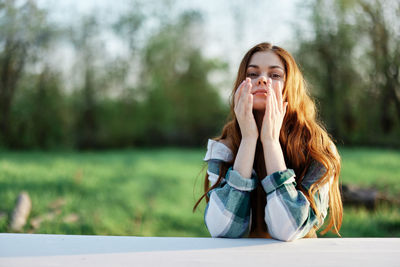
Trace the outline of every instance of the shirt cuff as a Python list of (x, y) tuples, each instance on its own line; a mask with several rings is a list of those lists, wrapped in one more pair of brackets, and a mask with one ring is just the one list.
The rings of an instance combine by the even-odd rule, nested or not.
[(226, 176), (226, 180), (229, 185), (234, 188), (241, 191), (250, 191), (254, 190), (257, 186), (257, 179), (255, 171), (253, 170), (251, 178), (243, 178), (240, 174), (240, 173), (235, 170), (232, 169), (232, 166), (227, 172)]
[(288, 169), (283, 171), (278, 171), (267, 176), (261, 181), (261, 183), (264, 189), (267, 194), (275, 190), (282, 185), (286, 183), (291, 183), (295, 182), (295, 178), (294, 180), (295, 175), (294, 171), (292, 169)]

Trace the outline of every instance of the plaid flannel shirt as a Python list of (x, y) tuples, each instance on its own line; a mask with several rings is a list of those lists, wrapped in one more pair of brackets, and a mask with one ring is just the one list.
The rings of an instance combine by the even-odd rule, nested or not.
[[(318, 219), (305, 195), (296, 188), (295, 174), (292, 169), (273, 173), (265, 177), (261, 182), (267, 196), (267, 203), (265, 209), (265, 222), (271, 237), (280, 240), (289, 241), (304, 237), (315, 225), (320, 226), (323, 222), (318, 223)], [(254, 170), (250, 179), (243, 177), (231, 167), (227, 172), (221, 183), (216, 188), (209, 192), (209, 201), (206, 207), (204, 217), (205, 223), (212, 237), (224, 237), (235, 238), (247, 236), (251, 226), (251, 215), (250, 192), (257, 187), (259, 180)], [(208, 143), (207, 153), (204, 159), (208, 164), (208, 178), (212, 186), (217, 181), (221, 162), (231, 162), (233, 158), (231, 150), (223, 144), (210, 139)], [(326, 216), (329, 202), (329, 189), (330, 183), (325, 183), (314, 196), (316, 207), (320, 212), (323, 220)], [(315, 163), (311, 165), (302, 182), (303, 187), (308, 190), (312, 184), (318, 180), (326, 171), (322, 164)]]

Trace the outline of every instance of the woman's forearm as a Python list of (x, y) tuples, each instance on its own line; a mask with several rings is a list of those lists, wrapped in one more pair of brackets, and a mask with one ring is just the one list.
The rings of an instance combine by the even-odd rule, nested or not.
[(283, 152), (280, 144), (279, 141), (266, 141), (268, 142), (263, 142), (263, 148), (267, 174), (268, 175), (278, 171), (283, 171), (287, 169), (284, 158)]
[(233, 169), (239, 172), (242, 177), (247, 178), (251, 178), (254, 160), (256, 148), (257, 140), (256, 138), (245, 138), (247, 139), (242, 139), (236, 157), (233, 167)]

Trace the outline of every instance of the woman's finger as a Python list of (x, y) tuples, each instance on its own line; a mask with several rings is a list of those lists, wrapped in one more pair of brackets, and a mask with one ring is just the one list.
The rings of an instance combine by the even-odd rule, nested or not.
[(283, 111), (283, 106), (282, 93), (281, 82), (277, 81), (273, 84), (274, 90), (276, 96), (277, 104), (278, 107), (280, 112), (282, 113)]
[(237, 89), (234, 96), (234, 101), (235, 107), (238, 103), (239, 99), (241, 95), (242, 90), (245, 84), (246, 80), (242, 81), (242, 82)]
[(245, 81), (242, 81), (242, 82), (238, 87), (236, 90), (234, 97), (234, 102), (235, 106), (237, 105), (240, 95), (241, 91)]
[[(249, 96), (253, 96), (251, 94), (251, 90), (252, 86), (251, 81), (249, 78), (246, 78), (245, 88), (244, 89), (243, 88), (244, 92), (243, 98), (248, 99), (249, 99)], [(250, 107), (252, 111), (252, 101), (250, 106), (248, 106), (250, 110)]]
[(272, 107), (272, 112), (275, 114), (279, 113), (279, 109), (278, 102), (277, 100), (275, 91), (272, 86), (272, 81), (271, 83), (271, 100), (272, 104), (271, 109)]
[(253, 102), (253, 96), (252, 94), (248, 94), (247, 99), (248, 97), (248, 104), (247, 102), (249, 109), (249, 111), (252, 112)]
[(267, 87), (268, 91), (267, 95), (266, 104), (265, 110), (266, 116), (271, 116), (272, 110), (272, 92), (270, 86), (270, 82), (268, 81)]
[(248, 92), (246, 93), (251, 94), (252, 83), (251, 82), (250, 78), (246, 78), (246, 80), (248, 84)]
[(277, 111), (276, 108), (277, 110), (276, 96), (272, 86), (272, 79), (269, 78), (268, 82), (268, 86), (271, 97), (271, 111), (274, 115)]
[(243, 106), (243, 103), (244, 105), (246, 100), (247, 102), (247, 96), (246, 92), (248, 91), (247, 86), (248, 88), (248, 83), (247, 79), (245, 79), (243, 84), (240, 90), (240, 94), (238, 100), (238, 104), (239, 106)]

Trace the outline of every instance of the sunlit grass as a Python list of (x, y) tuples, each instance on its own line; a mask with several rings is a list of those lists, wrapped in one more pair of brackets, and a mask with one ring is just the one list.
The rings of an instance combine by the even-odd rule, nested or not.
[[(0, 152), (0, 210), (9, 216), (0, 217), (0, 232), (10, 231), (7, 227), (16, 198), (21, 191), (27, 191), (32, 199), (33, 206), (29, 221), (23, 232), (63, 234), (130, 235), (141, 236), (209, 236), (203, 221), (204, 203), (194, 215), (191, 210), (202, 189), (203, 175), (202, 168), (205, 149), (141, 149), (137, 150), (98, 152)], [(400, 191), (399, 183), (400, 177), (400, 152), (392, 150), (362, 149), (347, 149), (340, 149), (343, 165), (341, 178), (343, 182), (377, 187), (381, 190), (389, 190), (391, 195), (398, 195)], [(400, 213), (398, 207), (387, 206), (372, 212), (362, 209), (346, 208), (342, 230), (342, 236), (400, 236)], [(42, 218), (39, 228), (34, 228), (31, 224), (36, 218)]]
[(400, 151), (398, 150), (375, 149), (365, 148), (343, 148), (339, 150), (342, 157), (342, 165), (341, 178), (343, 183), (351, 183), (361, 185), (361, 186), (372, 187), (379, 189), (388, 193), (393, 197), (399, 196), (400, 192)]
[[(344, 211), (343, 224), (340, 233), (342, 237), (400, 237), (400, 211), (399, 207), (391, 206), (387, 206), (383, 205), (372, 212), (364, 208), (345, 207)], [(329, 232), (325, 237), (335, 237), (337, 236)]]
[[(160, 150), (138, 150), (92, 153), (49, 153), (29, 152), (21, 153), (13, 152), (1, 154), (0, 167), (0, 210), (11, 214), (17, 195), (22, 191), (27, 191), (32, 199), (33, 207), (30, 219), (55, 212), (50, 206), (61, 198), (64, 202), (53, 219), (43, 221), (38, 229), (34, 229), (28, 224), (24, 230), (40, 233), (91, 234), (114, 235), (164, 236), (168, 235), (181, 236), (189, 236), (206, 235), (206, 230), (203, 225), (201, 211), (195, 214), (191, 212), (194, 200), (194, 184), (202, 166), (202, 152), (195, 150), (158, 149)], [(69, 214), (77, 214), (79, 218), (78, 222), (68, 223), (63, 221)], [(6, 221), (0, 221), (0, 232), (7, 232)]]

